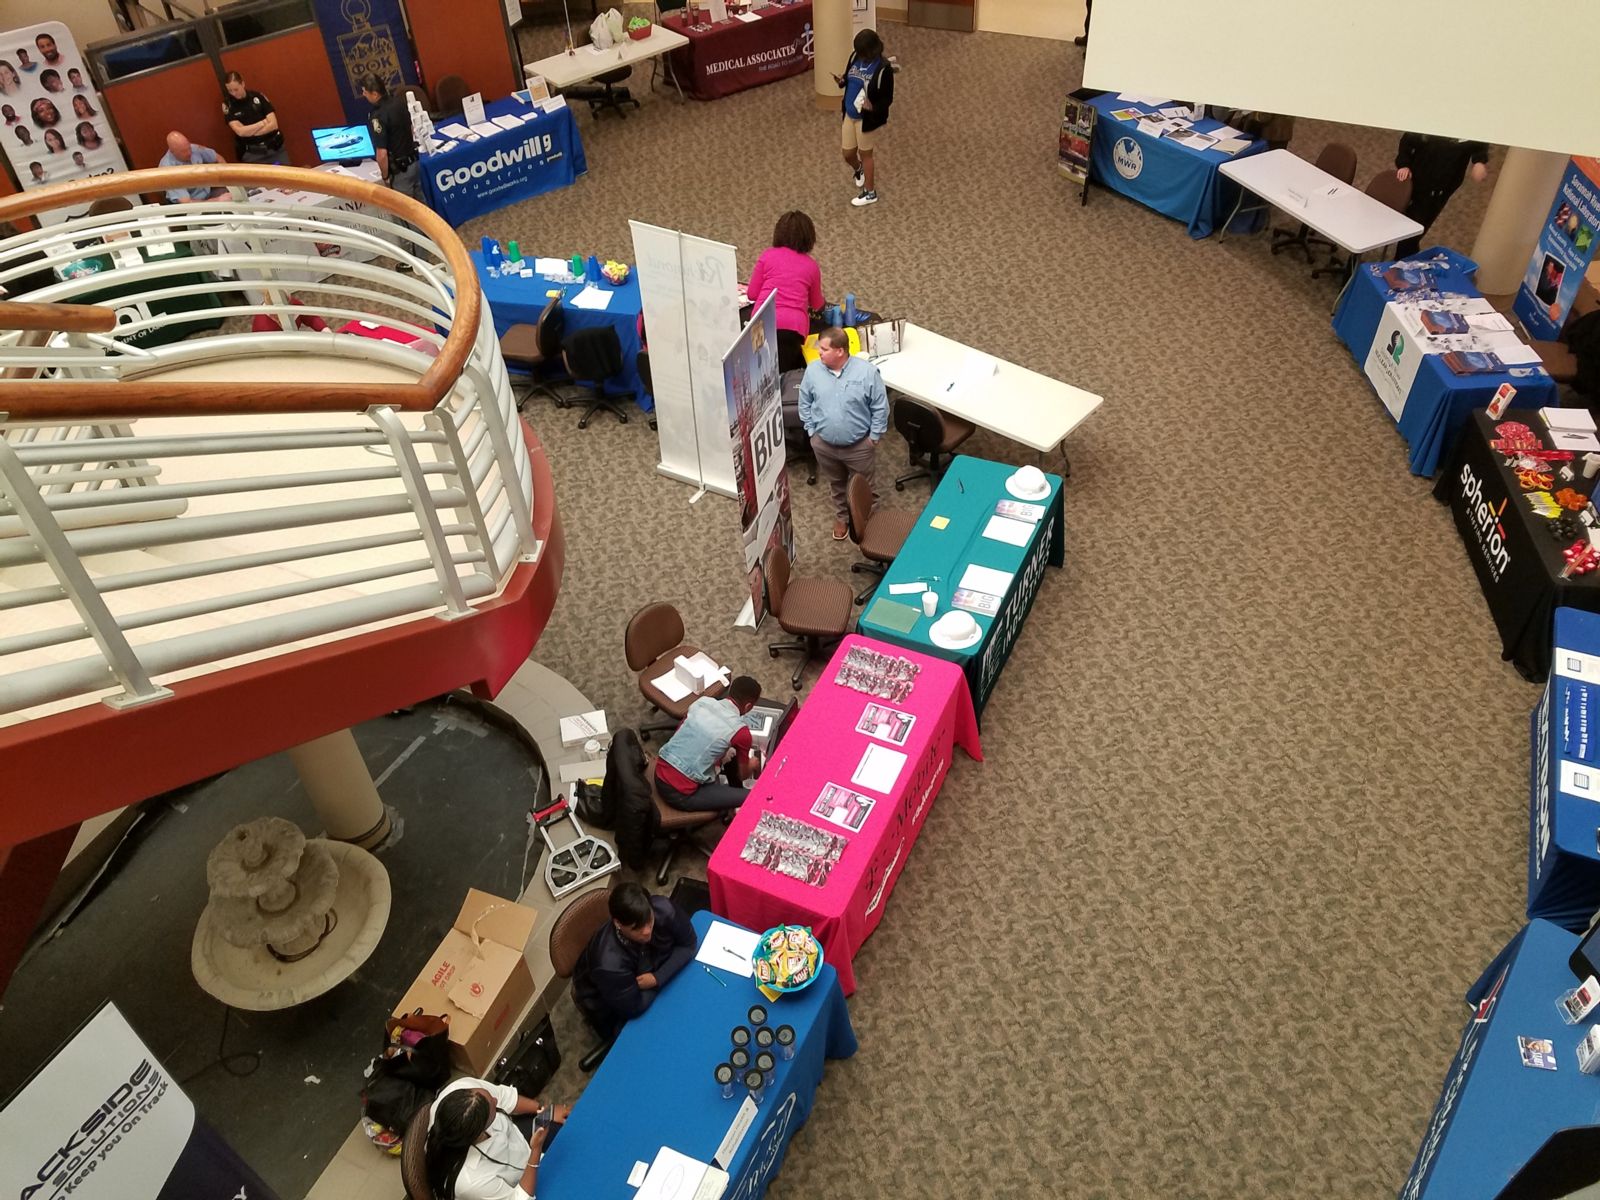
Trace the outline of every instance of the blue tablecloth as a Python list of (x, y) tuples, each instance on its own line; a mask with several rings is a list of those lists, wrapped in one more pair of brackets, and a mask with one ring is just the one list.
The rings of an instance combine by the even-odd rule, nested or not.
[[(664, 989), (644, 1016), (628, 1024), (576, 1104), (569, 1119), (540, 1166), (538, 1200), (632, 1200), (627, 1177), (635, 1161), (651, 1162), (662, 1145), (708, 1163), (732, 1121), (744, 1092), (724, 1101), (712, 1070), (728, 1058), (730, 1029), (745, 1022), (749, 1006), (759, 1002), (769, 1009), (771, 1025), (789, 1024), (797, 1031), (794, 1059), (778, 1059), (774, 1084), (766, 1090), (756, 1119), (729, 1165), (728, 1200), (758, 1200), (780, 1167), (789, 1141), (808, 1118), (827, 1059), (853, 1056), (857, 1044), (836, 972), (827, 965), (811, 987), (767, 1005), (749, 979), (694, 962)], [(714, 918), (703, 911), (692, 919), (702, 937)]]
[[(1571, 608), (1558, 608), (1555, 612), (1552, 660), (1546, 689), (1531, 718), (1532, 752), (1530, 770), (1528, 916), (1546, 919), (1581, 933), (1600, 905), (1600, 850), (1596, 844), (1600, 826), (1600, 660), (1600, 615)], [(1568, 788), (1561, 786), (1566, 773)]]
[[(452, 150), (422, 157), (421, 172), (428, 200), (435, 211), (455, 226), (505, 206), (573, 183), (588, 167), (573, 111), (564, 105), (553, 112), (535, 116), (518, 127), (472, 142), (458, 142)], [(485, 106), (486, 118), (528, 113), (530, 106), (511, 96)]]
[[(1508, 371), (1468, 376), (1454, 375), (1437, 354), (1424, 355), (1396, 426), (1410, 447), (1409, 468), (1414, 475), (1433, 476), (1471, 410), (1487, 406), (1502, 383), (1510, 382), (1518, 391), (1511, 405), (1520, 409), (1558, 404), (1557, 388), (1550, 376), (1537, 366), (1517, 367)], [(1350, 351), (1359, 367), (1364, 368), (1387, 303), (1396, 297), (1382, 277), (1392, 263), (1362, 263), (1340, 297), (1333, 316), (1333, 330)], [(1429, 259), (1439, 292), (1447, 295), (1481, 297), (1472, 279), (1477, 269), (1475, 262), (1444, 247), (1435, 247), (1405, 261), (1414, 263)]]
[[(1091, 146), (1091, 180), (1186, 224), (1191, 238), (1202, 239), (1223, 226), (1239, 197), (1240, 187), (1219, 174), (1221, 164), (1265, 151), (1266, 143), (1258, 138), (1232, 156), (1213, 150), (1196, 150), (1173, 141), (1140, 133), (1133, 121), (1121, 121), (1109, 115), (1115, 111), (1134, 110), (1153, 115), (1155, 108), (1118, 100), (1114, 92), (1087, 101), (1099, 112)], [(1229, 232), (1247, 232), (1260, 226), (1267, 219), (1263, 210), (1243, 213)], [(1192, 127), (1202, 134), (1223, 124), (1212, 120), (1197, 120)]]
[[(653, 402), (637, 370), (637, 357), (641, 349), (638, 327), (642, 304), (636, 272), (631, 270), (628, 279), (619, 287), (602, 280), (592, 285), (613, 295), (608, 307), (602, 310), (574, 307), (569, 301), (583, 290), (585, 283), (561, 284), (537, 275), (488, 276), (484, 271), (480, 250), (470, 252), (486, 302), (489, 306), (497, 335), (503, 335), (511, 325), (519, 323), (536, 324), (553, 290), (563, 291), (564, 335), (586, 328), (610, 327), (616, 330), (622, 350), (623, 371), (606, 384), (607, 394), (630, 396), (645, 411), (653, 410)], [(536, 260), (530, 251), (522, 247), (526, 262), (530, 265)]]
[[(1534, 920), (1513, 938), (1466, 995), (1474, 1009), (1492, 996), (1494, 1002), (1483, 1020), (1469, 1020), (1406, 1184), (1400, 1192), (1400, 1200), (1491, 1200), (1553, 1134), (1564, 1127), (1591, 1124), (1600, 1118), (1600, 1078), (1578, 1072), (1575, 1049), (1595, 1019), (1568, 1026), (1559, 1016), (1555, 998), (1578, 984), (1566, 962), (1579, 938), (1549, 921)], [(1518, 1037), (1551, 1039), (1558, 1068), (1552, 1071), (1522, 1065)]]

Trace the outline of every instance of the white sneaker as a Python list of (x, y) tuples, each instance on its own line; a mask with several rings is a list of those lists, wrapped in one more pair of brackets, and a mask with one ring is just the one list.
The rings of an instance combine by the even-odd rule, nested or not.
[(851, 202), (853, 206), (861, 207), (870, 205), (876, 203), (878, 199), (878, 193), (874, 190), (872, 191), (862, 190), (858, 196), (853, 198)]
[(861, 168), (857, 168), (854, 172), (852, 177), (854, 186), (859, 190), (863, 189), (864, 185), (864, 174)]

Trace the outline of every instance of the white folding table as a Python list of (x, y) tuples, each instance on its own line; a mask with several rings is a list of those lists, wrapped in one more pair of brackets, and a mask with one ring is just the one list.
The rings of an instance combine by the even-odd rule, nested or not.
[(967, 346), (908, 322), (903, 325), (900, 351), (874, 360), (886, 387), (1001, 436), (1028, 446), (1042, 455), (1060, 447), (1065, 475), (1071, 472), (1063, 440), (1104, 401), (1102, 397), (997, 358), (997, 371), (978, 385), (955, 382), (972, 350)]
[(1362, 190), (1340, 181), (1284, 148), (1222, 164), (1218, 171), (1244, 189), (1234, 211), (1236, 216), (1248, 191), (1302, 223), (1355, 258), (1364, 253), (1420, 235), (1424, 228), (1412, 219), (1365, 194)]
[[(526, 65), (527, 73), (541, 75), (551, 87), (563, 89), (588, 81), (601, 74), (651, 60), (690, 43), (687, 37), (656, 23), (652, 27), (650, 36), (639, 39), (626, 38), (618, 45), (598, 52), (592, 45), (578, 46), (572, 53), (562, 52)], [(682, 99), (681, 86), (668, 63), (668, 71)]]

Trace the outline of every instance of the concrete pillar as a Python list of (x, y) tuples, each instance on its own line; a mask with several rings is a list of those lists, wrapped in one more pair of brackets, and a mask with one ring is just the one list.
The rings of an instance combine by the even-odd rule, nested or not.
[(1497, 177), (1494, 190), (1470, 255), (1479, 265), (1476, 281), (1479, 291), (1493, 296), (1514, 293), (1518, 288), (1568, 162), (1568, 155), (1511, 147)]
[(819, 109), (839, 111), (843, 91), (833, 82), (833, 76), (843, 74), (853, 45), (852, 8), (850, 0), (813, 0), (814, 101)]
[(387, 837), (390, 826), (389, 817), (350, 730), (344, 729), (290, 749), (288, 753), (330, 839), (351, 843), (363, 849), (371, 849)]

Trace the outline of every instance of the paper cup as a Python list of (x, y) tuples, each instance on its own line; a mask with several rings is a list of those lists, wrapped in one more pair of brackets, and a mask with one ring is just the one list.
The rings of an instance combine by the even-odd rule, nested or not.
[(924, 614), (929, 617), (933, 617), (936, 613), (938, 601), (938, 594), (930, 590), (922, 593), (922, 606)]

